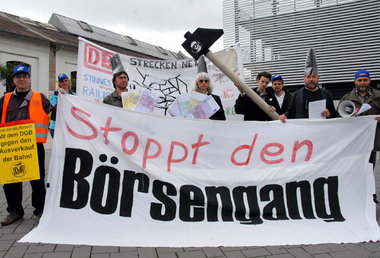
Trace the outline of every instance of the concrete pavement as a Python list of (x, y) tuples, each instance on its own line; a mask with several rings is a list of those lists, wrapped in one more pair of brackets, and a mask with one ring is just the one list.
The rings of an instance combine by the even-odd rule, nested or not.
[[(107, 257), (116, 258), (120, 257), (161, 258), (192, 258), (215, 257), (229, 257), (233, 258), (254, 257), (287, 258), (302, 258), (306, 257), (323, 258), (339, 257), (343, 258), (366, 257), (380, 257), (380, 242), (370, 243), (348, 244), (297, 245), (291, 246), (280, 246), (258, 247), (253, 246), (245, 247), (194, 248), (150, 248), (128, 247), (110, 247), (88, 246), (61, 245), (49, 244), (33, 244), (17, 243), (18, 240), (36, 226), (38, 222), (37, 218), (32, 215), (33, 208), (31, 205), (31, 191), (29, 183), (24, 183), (24, 202), (25, 214), (24, 219), (6, 227), (0, 227), (0, 257), (11, 257), (40, 258), (60, 257), (64, 258), (69, 257), (77, 258), (94, 257)], [(1, 219), (7, 215), (6, 208), (6, 202), (3, 190), (0, 190), (0, 217)], [(380, 160), (378, 157), (375, 173), (376, 187), (379, 196), (380, 191)], [(45, 146), (46, 152), (46, 166), (48, 165), (51, 148), (51, 139), (49, 139)], [(379, 204), (376, 211), (379, 215)]]

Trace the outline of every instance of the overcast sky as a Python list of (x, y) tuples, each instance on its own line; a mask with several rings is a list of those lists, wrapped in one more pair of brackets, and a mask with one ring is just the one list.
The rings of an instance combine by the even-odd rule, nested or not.
[[(1, 5), (0, 10), (15, 15), (25, 17), (42, 22), (47, 22), (53, 12), (71, 18), (84, 21), (90, 24), (118, 33), (130, 36), (134, 38), (151, 44), (160, 46), (169, 50), (176, 52), (181, 51), (187, 54), (181, 45), (186, 39), (182, 36), (188, 31), (193, 32), (197, 27), (222, 29), (222, 0), (107, 0), (94, 0), (90, 1), (70, 0), (57, 1), (51, 0), (21, 0), (9, 2)], [(221, 37), (210, 49), (215, 52), (223, 49), (223, 41)]]

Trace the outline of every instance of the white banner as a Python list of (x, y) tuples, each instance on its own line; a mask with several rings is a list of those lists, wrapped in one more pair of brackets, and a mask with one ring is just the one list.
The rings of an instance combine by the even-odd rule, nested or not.
[[(157, 114), (166, 115), (168, 106), (181, 94), (190, 92), (197, 73), (197, 62), (193, 59), (187, 59), (174, 61), (170, 60), (144, 59), (121, 54), (124, 64), (128, 65), (128, 74), (130, 79), (128, 84), (130, 89), (149, 89), (159, 96), (159, 100), (154, 112)], [(115, 90), (112, 83), (112, 72), (110, 58), (116, 53), (79, 37), (77, 80), (77, 95), (82, 96), (100, 102), (110, 93)], [(232, 120), (241, 120), (242, 116), (236, 114), (234, 110), (235, 101), (239, 94), (238, 90), (234, 85), (232, 81), (222, 73), (210, 62), (206, 59), (208, 73), (212, 79), (211, 83), (214, 87), (213, 93), (217, 95), (221, 98), (227, 119)], [(215, 53), (219, 58), (228, 67), (243, 79), (240, 46)]]
[(376, 123), (373, 116), (323, 120), (302, 119), (288, 120), (284, 125), (279, 121), (264, 122), (246, 121), (215, 121), (165, 117), (153, 114), (144, 114), (106, 105), (76, 96), (60, 94), (55, 135), (51, 157), (45, 210), (38, 226), (19, 241), (24, 242), (35, 242), (82, 245), (127, 246), (162, 246), (179, 247), (202, 246), (248, 246), (362, 242), (380, 240), (380, 230), (375, 217), (376, 208), (372, 198), (375, 188), (372, 166), (368, 161), (373, 145)]

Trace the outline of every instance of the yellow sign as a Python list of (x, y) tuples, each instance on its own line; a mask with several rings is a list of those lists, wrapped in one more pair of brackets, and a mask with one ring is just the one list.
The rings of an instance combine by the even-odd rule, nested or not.
[(24, 124), (8, 126), (0, 128), (0, 184), (6, 184), (40, 179), (35, 131), (35, 127), (33, 123), (28, 124)]
[(123, 92), (121, 93), (122, 101), (123, 108), (131, 110), (134, 110), (140, 97), (140, 96), (139, 92), (135, 91), (130, 91), (128, 92)]

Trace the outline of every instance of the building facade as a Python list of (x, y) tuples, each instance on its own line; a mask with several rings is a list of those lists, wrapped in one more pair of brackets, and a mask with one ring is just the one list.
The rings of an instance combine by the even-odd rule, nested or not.
[(336, 100), (353, 87), (354, 73), (360, 69), (367, 69), (371, 74), (373, 87), (380, 89), (380, 0), (223, 0), (224, 48), (240, 42), (242, 50), (246, 82), (252, 86), (255, 86), (255, 77), (258, 72), (266, 70), (274, 74), (282, 74), (286, 86), (293, 90), (303, 86), (303, 77), (305, 58), (308, 48), (314, 48), (316, 53), (321, 85), (332, 92)]
[[(75, 82), (77, 66), (78, 43), (78, 37), (82, 37), (110, 50), (127, 55), (150, 59), (166, 59), (170, 60), (183, 59), (186, 57), (180, 52), (176, 53), (148, 43), (140, 41), (129, 36), (115, 33), (86, 23), (87, 22), (77, 20), (57, 14), (53, 13), (48, 23), (36, 21), (6, 13), (0, 11), (0, 65), (6, 66), (13, 69), (16, 65), (22, 64), (28, 66), (31, 72), (31, 89), (40, 91), (47, 95), (57, 88), (57, 76), (61, 73), (65, 73), (70, 76), (73, 82)], [(5, 87), (4, 83), (0, 82), (0, 96), (10, 90)]]

